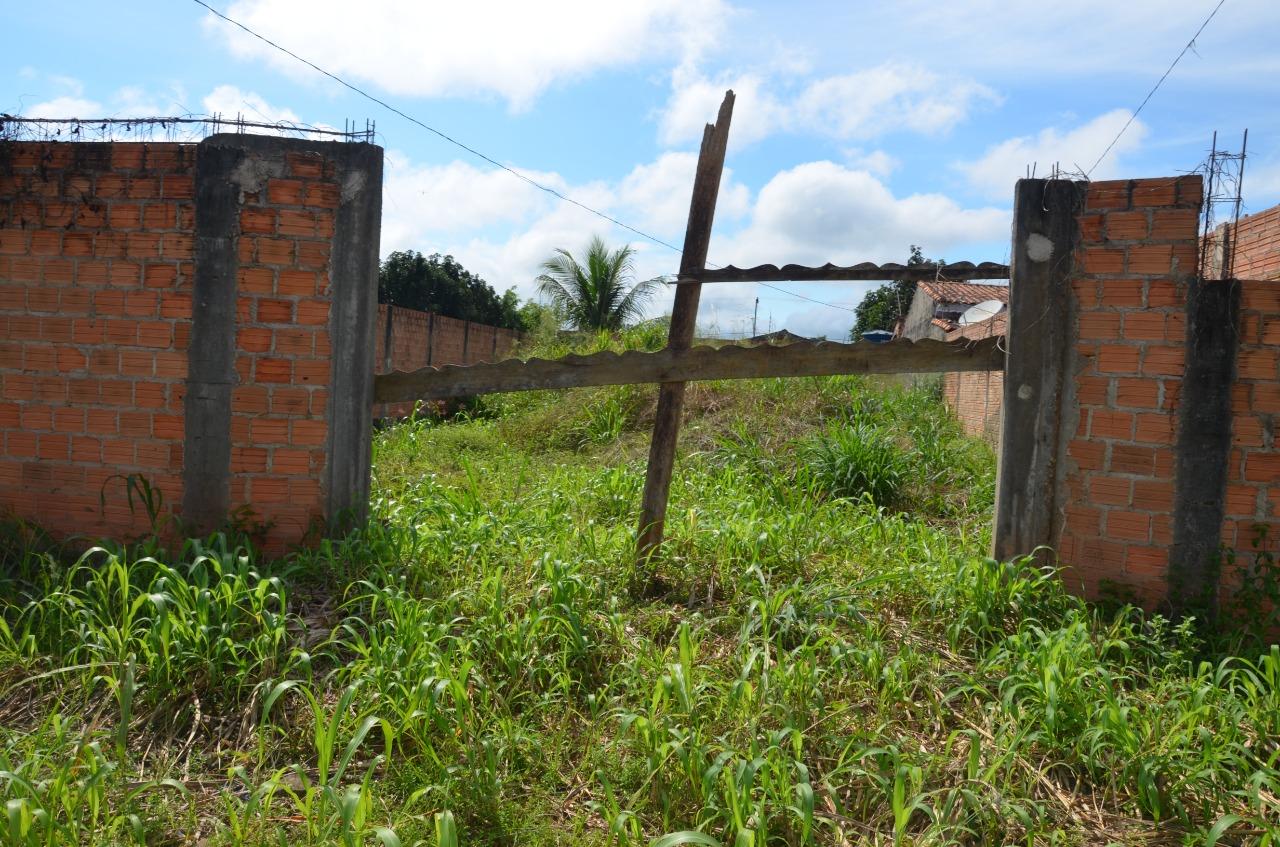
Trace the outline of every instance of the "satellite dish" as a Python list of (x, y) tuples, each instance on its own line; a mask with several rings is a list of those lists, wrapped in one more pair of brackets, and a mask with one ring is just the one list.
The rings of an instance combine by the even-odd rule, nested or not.
[(1001, 301), (992, 299), (976, 304), (968, 309), (959, 317), (958, 322), (961, 326), (967, 326), (983, 322), (990, 319), (1005, 309), (1005, 304)]

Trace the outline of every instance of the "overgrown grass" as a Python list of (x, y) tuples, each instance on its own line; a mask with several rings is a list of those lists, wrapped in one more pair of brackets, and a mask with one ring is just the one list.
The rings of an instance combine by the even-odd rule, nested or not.
[(1280, 831), (1280, 648), (1233, 648), (1128, 609), (1104, 614), (1065, 594), (1055, 577), (1029, 560), (1004, 564), (985, 559), (993, 480), (990, 450), (961, 436), (928, 383), (911, 388), (846, 378), (695, 385), (662, 557), (639, 574), (631, 555), (653, 390), (624, 388), (497, 398), (474, 406), (469, 420), (413, 421), (380, 432), (375, 447), (375, 518), (362, 533), (273, 563), (233, 539), (215, 537), (169, 552), (100, 547), (71, 562), (18, 537), (6, 549), (0, 597), (0, 842), (16, 844), (705, 844), (1272, 843)]

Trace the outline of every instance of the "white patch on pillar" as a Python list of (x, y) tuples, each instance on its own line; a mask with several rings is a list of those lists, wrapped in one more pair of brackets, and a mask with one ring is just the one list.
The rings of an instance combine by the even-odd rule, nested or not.
[(1053, 244), (1051, 240), (1045, 236), (1037, 233), (1033, 233), (1028, 237), (1026, 245), (1027, 256), (1033, 261), (1038, 262), (1043, 262), (1048, 260), (1052, 256), (1053, 250)]

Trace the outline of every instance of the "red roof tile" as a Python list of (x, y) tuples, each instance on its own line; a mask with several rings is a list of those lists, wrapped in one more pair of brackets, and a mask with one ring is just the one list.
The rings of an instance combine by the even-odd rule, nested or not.
[(963, 282), (931, 281), (923, 281), (918, 284), (930, 297), (939, 302), (969, 304), (975, 304), (989, 300), (997, 300), (1007, 305), (1009, 289), (1007, 285), (978, 284)]

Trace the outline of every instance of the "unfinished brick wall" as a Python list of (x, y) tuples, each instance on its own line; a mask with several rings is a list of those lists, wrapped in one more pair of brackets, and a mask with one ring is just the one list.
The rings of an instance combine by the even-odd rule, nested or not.
[(361, 499), (360, 474), (367, 476), (367, 437), (358, 432), (370, 411), (381, 151), (371, 146), (242, 136), (215, 136), (200, 143), (0, 143), (0, 150), (0, 508), (61, 536), (129, 537), (150, 531), (150, 517), (136, 500), (130, 505), (126, 481), (143, 480), (164, 498), (160, 518), (179, 517), (190, 531), (214, 529), (234, 514), (264, 527), (267, 547), (276, 551), (330, 525), (338, 511)]
[(327, 418), (332, 355), (329, 288), (330, 253), (340, 192), (335, 164), (318, 154), (299, 151), (285, 154), (285, 169), (245, 191), (239, 213), (239, 261), (235, 329), (235, 369), (238, 382), (231, 395), (231, 508), (247, 503), (261, 519), (275, 523), (277, 534), (297, 539), (313, 524), (323, 523), (324, 510), (320, 481), (325, 470), (329, 426)]
[(1276, 206), (1254, 214), (1244, 217), (1233, 228), (1228, 224), (1218, 226), (1208, 238), (1207, 262), (1211, 271), (1220, 270), (1223, 262), (1222, 245), (1225, 236), (1232, 252), (1231, 272), (1238, 279), (1269, 280), (1280, 280), (1280, 206)]
[[(1240, 280), (1239, 348), (1236, 355), (1236, 375), (1232, 391), (1232, 439), (1228, 465), (1222, 542), (1236, 552), (1237, 569), (1251, 564), (1257, 525), (1265, 527), (1269, 538), (1265, 548), (1275, 553), (1280, 536), (1280, 453), (1276, 449), (1276, 425), (1280, 417), (1280, 282), (1269, 280)], [(1224, 584), (1228, 589), (1238, 583), (1238, 573), (1224, 573)]]
[[(380, 304), (378, 310), (375, 359), (380, 374), (395, 371), (414, 371), (425, 367), (452, 364), (466, 365), (501, 360), (513, 352), (521, 336), (514, 330), (465, 321), (427, 312)], [(413, 403), (375, 404), (374, 415), (379, 418), (405, 417), (413, 411)], [(391, 356), (387, 356), (387, 340), (389, 336)]]
[(1173, 543), (1174, 463), (1178, 400), (1184, 363), (1186, 284), (1197, 271), (1197, 230), (1202, 197), (1199, 177), (1176, 179), (1095, 182), (1088, 186), (1072, 285), (1076, 308), (1075, 408), (1066, 413), (1079, 422), (1067, 448), (1066, 500), (1056, 548), (1071, 568), (1066, 579), (1079, 581), (1094, 596), (1107, 581), (1125, 585), (1152, 602), (1167, 594), (1168, 547)]
[(181, 501), (184, 433), (183, 408), (190, 328), (193, 245), (195, 149), (191, 145), (165, 144), (0, 144), (0, 505), (57, 533), (102, 534), (145, 526), (145, 510), (130, 513), (124, 478), (132, 474), (147, 478), (170, 508)]
[(1260, 525), (1270, 537), (1265, 548), (1274, 554), (1280, 522), (1280, 458), (1275, 449), (1275, 415), (1280, 405), (1280, 285), (1270, 281), (1200, 279), (1198, 227), (1203, 192), (1199, 175), (1178, 178), (1081, 183), (1024, 179), (1018, 184), (1009, 326), (1004, 425), (995, 548), (998, 555), (1016, 555), (1044, 543), (1057, 550), (1068, 586), (1096, 599), (1113, 592), (1161, 611), (1199, 610), (1207, 599), (1229, 600), (1242, 568), (1251, 565)]

